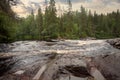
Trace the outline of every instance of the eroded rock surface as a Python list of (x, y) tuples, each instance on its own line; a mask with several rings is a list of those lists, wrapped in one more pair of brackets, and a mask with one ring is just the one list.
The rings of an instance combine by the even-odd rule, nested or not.
[(98, 56), (93, 59), (94, 62), (96, 66), (101, 72), (107, 80), (120, 80), (120, 53), (117, 54), (107, 55), (103, 57), (102, 56)]
[(117, 39), (110, 39), (106, 41), (111, 44), (113, 46), (119, 49), (120, 49), (120, 38), (115, 38)]
[(87, 41), (79, 40), (67, 40), (63, 41), (51, 42), (40, 41), (42, 42), (36, 41), (20, 41), (12, 43), (7, 45), (7, 51), (2, 47), (0, 50), (4, 52), (1, 52), (0, 55), (0, 80), (33, 80), (34, 77), (37, 73), (42, 67), (42, 66), (46, 65), (47, 67), (40, 78), (40, 80), (89, 80), (87, 79), (92, 80), (120, 80), (120, 73), (119, 69), (120, 63), (120, 58), (119, 53), (120, 55), (120, 50), (112, 46), (105, 40), (85, 40)]

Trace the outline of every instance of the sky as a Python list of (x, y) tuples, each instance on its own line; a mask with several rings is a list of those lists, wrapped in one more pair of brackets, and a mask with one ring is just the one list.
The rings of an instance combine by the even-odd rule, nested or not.
[[(103, 13), (107, 14), (105, 13), (111, 13), (109, 12), (116, 11), (118, 8), (120, 11), (120, 0), (71, 0), (72, 4), (72, 8), (73, 10), (77, 10), (79, 11), (81, 6), (85, 7), (88, 11), (89, 9), (93, 12), (95, 11), (99, 14)], [(37, 9), (38, 9), (40, 5), (43, 10), (44, 8), (44, 4), (45, 0), (18, 0), (21, 4), (14, 6), (12, 8), (19, 16), (23, 16), (24, 17), (30, 13), (31, 9), (33, 9), (35, 13), (37, 13)], [(58, 6), (62, 8), (60, 9), (65, 9), (63, 10), (67, 9), (67, 5), (66, 1), (68, 0), (54, 0), (56, 1), (56, 5), (58, 9)]]

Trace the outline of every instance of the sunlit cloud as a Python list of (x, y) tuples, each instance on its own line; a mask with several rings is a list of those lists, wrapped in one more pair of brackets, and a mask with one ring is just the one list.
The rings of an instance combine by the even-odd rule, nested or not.
[[(82, 6), (86, 8), (87, 10), (91, 10), (93, 12), (95, 11), (100, 14), (103, 13), (108, 13), (113, 11), (117, 11), (115, 10), (120, 9), (120, 0), (71, 0), (72, 4), (72, 9), (75, 10), (80, 10), (81, 5)], [(24, 15), (28, 15), (31, 11), (32, 10), (35, 12), (37, 12), (37, 10), (40, 6), (43, 10), (45, 6), (44, 4), (45, 0), (18, 0), (21, 1), (22, 4), (18, 4), (18, 5), (12, 7), (13, 10), (18, 14), (23, 16)], [(67, 10), (68, 4), (67, 5), (67, 0), (54, 0), (56, 1), (56, 5), (57, 9), (61, 8), (63, 10)]]

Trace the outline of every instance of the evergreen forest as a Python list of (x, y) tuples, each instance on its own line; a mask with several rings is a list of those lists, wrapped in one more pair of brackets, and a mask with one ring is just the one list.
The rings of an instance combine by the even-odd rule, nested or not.
[(82, 6), (80, 6), (80, 9), (76, 11), (72, 11), (72, 5), (71, 0), (69, 0), (67, 1), (68, 5), (68, 7), (67, 11), (65, 11), (59, 16), (58, 17), (57, 10), (55, 4), (55, 0), (50, 0), (48, 6), (46, 6), (44, 14), (41, 8), (38, 9), (38, 13), (36, 16), (32, 11), (31, 13), (28, 17), (24, 18), (16, 18), (15, 16), (16, 14), (11, 10), (9, 2), (12, 1), (13, 1), (14, 5), (17, 4), (12, 0), (0, 0), (0, 43), (7, 43), (15, 41), (26, 40), (41, 40), (60, 39), (79, 39), (83, 38), (92, 37), (98, 39), (104, 39), (120, 37), (120, 11), (118, 10), (114, 11), (110, 13), (104, 14), (97, 14), (97, 12), (91, 12), (91, 10), (88, 10), (86, 9)]

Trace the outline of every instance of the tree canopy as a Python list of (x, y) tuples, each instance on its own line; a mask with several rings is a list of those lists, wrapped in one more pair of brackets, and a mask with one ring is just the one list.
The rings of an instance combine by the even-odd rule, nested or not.
[(13, 19), (14, 15), (13, 11), (10, 8), (9, 1), (7, 0), (0, 0), (0, 42), (10, 42), (14, 40), (40, 40), (59, 39), (77, 39), (91, 37), (102, 39), (103, 38), (111, 38), (120, 37), (120, 14), (119, 10), (115, 11), (111, 12), (113, 13), (103, 14), (97, 14), (97, 12), (91, 12), (91, 10), (89, 10), (85, 9), (82, 5), (80, 8), (80, 10), (76, 11), (72, 11), (72, 5), (71, 0), (67, 0), (68, 2), (68, 10), (63, 12), (64, 13), (59, 16), (57, 14), (57, 10), (55, 4), (55, 0), (51, 0), (49, 1), (49, 5), (46, 5), (45, 13), (43, 13), (41, 8), (38, 9), (38, 14), (36, 15), (33, 14), (33, 12), (31, 12), (31, 16), (30, 14), (27, 18), (20, 18), (20, 19), (16, 21)]

